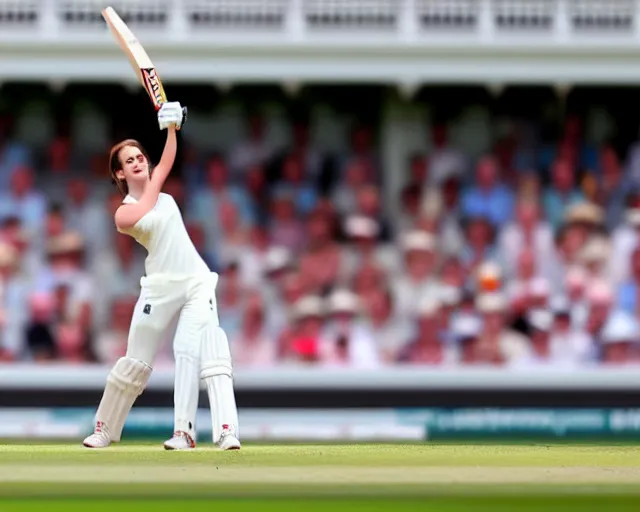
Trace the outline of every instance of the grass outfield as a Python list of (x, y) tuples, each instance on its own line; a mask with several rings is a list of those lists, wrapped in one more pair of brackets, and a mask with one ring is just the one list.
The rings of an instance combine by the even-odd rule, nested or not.
[(89, 450), (78, 445), (54, 444), (0, 444), (0, 510), (10, 512), (27, 509), (38, 503), (24, 498), (46, 498), (48, 502), (74, 497), (64, 505), (65, 512), (87, 507), (82, 498), (90, 499), (92, 512), (100, 511), (96, 499), (109, 500), (123, 512), (136, 499), (164, 498), (153, 512), (173, 504), (175, 499), (189, 499), (190, 511), (199, 510), (198, 499), (224, 499), (225, 512), (245, 510), (279, 510), (296, 502), (283, 502), (282, 498), (303, 500), (305, 512), (349, 510), (416, 510), (416, 499), (429, 510), (527, 510), (604, 510), (640, 510), (640, 446), (507, 445), (373, 444), (343, 445), (247, 445), (237, 452), (221, 452), (211, 447), (201, 447), (191, 452), (165, 452), (159, 444), (125, 444), (102, 450)]

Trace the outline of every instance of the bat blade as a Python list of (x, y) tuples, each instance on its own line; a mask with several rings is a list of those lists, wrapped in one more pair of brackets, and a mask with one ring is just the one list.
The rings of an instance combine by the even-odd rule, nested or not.
[(157, 111), (163, 104), (167, 102), (167, 98), (162, 83), (153, 63), (140, 42), (122, 19), (112, 7), (107, 7), (102, 11), (102, 15), (108, 27), (131, 64), (139, 80), (145, 89)]

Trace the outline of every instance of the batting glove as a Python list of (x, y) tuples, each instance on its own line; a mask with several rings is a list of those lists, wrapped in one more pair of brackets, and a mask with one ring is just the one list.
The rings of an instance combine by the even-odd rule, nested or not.
[(184, 109), (179, 102), (167, 102), (162, 105), (157, 114), (158, 118), (159, 128), (162, 130), (166, 129), (173, 125), (179, 130), (186, 120), (186, 106)]

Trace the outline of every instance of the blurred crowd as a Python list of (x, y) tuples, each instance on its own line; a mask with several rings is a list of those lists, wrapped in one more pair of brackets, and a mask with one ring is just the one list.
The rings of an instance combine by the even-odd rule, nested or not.
[[(473, 160), (450, 143), (445, 124), (432, 126), (431, 151), (407, 159), (400, 199), (401, 211), (392, 215), (384, 200), (385, 175), (372, 126), (358, 125), (352, 132), (349, 152), (334, 159), (333, 172), (327, 172), (327, 156), (311, 144), (305, 123), (295, 123), (293, 145), (282, 149), (267, 144), (261, 117), (249, 118), (247, 136), (226, 153), (203, 155), (185, 147), (181, 177), (170, 178), (164, 190), (177, 198), (193, 241), (211, 268), (221, 273), (217, 294), (219, 318), (228, 336), (237, 369), (299, 363), (331, 367), (373, 368), (386, 365), (411, 364), (439, 367), (486, 365), (510, 367), (579, 367), (640, 362), (640, 188), (640, 145), (621, 155), (611, 145), (592, 146), (583, 140), (581, 119), (569, 117), (555, 143), (523, 147), (516, 139), (500, 141), (489, 154)], [(144, 268), (144, 250), (132, 239), (116, 232), (111, 218), (121, 199), (106, 177), (107, 157), (97, 154), (82, 173), (71, 171), (69, 141), (62, 136), (51, 143), (43, 167), (36, 169), (28, 147), (7, 138), (0, 147), (0, 361), (113, 362), (125, 352), (128, 328)], [(169, 339), (156, 365), (172, 364)]]

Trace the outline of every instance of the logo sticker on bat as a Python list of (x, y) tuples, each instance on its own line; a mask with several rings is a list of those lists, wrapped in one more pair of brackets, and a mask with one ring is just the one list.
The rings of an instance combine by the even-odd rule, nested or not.
[(147, 89), (151, 97), (156, 109), (159, 109), (162, 104), (166, 102), (166, 97), (161, 83), (155, 69), (151, 68), (147, 69), (142, 69), (143, 78)]

